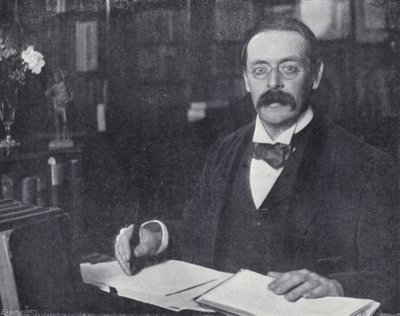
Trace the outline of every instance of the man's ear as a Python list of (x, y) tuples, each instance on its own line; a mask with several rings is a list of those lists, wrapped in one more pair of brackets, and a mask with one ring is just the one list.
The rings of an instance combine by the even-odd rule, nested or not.
[(246, 91), (250, 93), (249, 79), (248, 79), (246, 71), (244, 69), (243, 74), (243, 76), (245, 84)]
[(319, 87), (323, 72), (324, 66), (322, 61), (320, 60), (318, 60), (316, 64), (313, 68), (313, 88), (314, 90), (318, 88)]

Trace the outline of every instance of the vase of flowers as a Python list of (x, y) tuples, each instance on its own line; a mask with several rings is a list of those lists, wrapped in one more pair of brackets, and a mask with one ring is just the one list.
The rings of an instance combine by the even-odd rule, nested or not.
[(40, 74), (42, 68), (45, 64), (43, 56), (40, 52), (36, 51), (33, 46), (28, 46), (24, 47), (18, 51), (19, 49), (15, 47), (9, 37), (1, 38), (0, 36), (0, 118), (5, 128), (6, 134), (6, 138), (0, 142), (0, 147), (11, 147), (19, 145), (19, 143), (11, 138), (11, 127), (14, 121), (15, 114), (18, 103), (18, 97), (25, 84), (25, 82), (28, 76)]
[(18, 100), (18, 88), (16, 88), (12, 90), (7, 90), (2, 92), (2, 97), (0, 101), (0, 118), (5, 128), (6, 135), (5, 139), (0, 142), (0, 147), (11, 147), (19, 145), (20, 143), (11, 138), (11, 126), (14, 121), (16, 107)]

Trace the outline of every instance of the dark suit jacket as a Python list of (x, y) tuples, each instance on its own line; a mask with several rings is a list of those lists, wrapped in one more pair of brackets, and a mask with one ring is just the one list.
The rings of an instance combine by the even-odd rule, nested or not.
[[(291, 190), (285, 190), (280, 181), (290, 169), (285, 168), (268, 197), (270, 207), (277, 211), (283, 208), (290, 211), (290, 222), (285, 224), (289, 227), (274, 227), (281, 240), (276, 239), (276, 247), (282, 247), (281, 256), (272, 262), (270, 269), (277, 271), (287, 271), (305, 268), (337, 280), (342, 284), (346, 296), (372, 298), (383, 303), (383, 310), (392, 312), (396, 307), (397, 294), (396, 290), (397, 282), (396, 264), (397, 260), (395, 227), (397, 223), (397, 193), (396, 168), (389, 156), (359, 140), (323, 116), (316, 114), (314, 125), (300, 161), (298, 170)], [(238, 162), (254, 132), (254, 122), (215, 143), (209, 152), (205, 166), (196, 188), (192, 199), (183, 215), (183, 232), (179, 238), (172, 238), (175, 247), (180, 239), (181, 259), (211, 267), (215, 266), (215, 251), (221, 226), (221, 214), (224, 209)]]

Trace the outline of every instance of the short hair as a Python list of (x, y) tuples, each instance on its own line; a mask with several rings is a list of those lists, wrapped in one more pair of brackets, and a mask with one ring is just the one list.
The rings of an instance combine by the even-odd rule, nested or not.
[(241, 53), (241, 65), (243, 69), (246, 69), (247, 59), (247, 49), (248, 45), (252, 38), (258, 34), (265, 32), (276, 31), (283, 31), (296, 32), (304, 38), (306, 42), (306, 53), (314, 66), (321, 58), (318, 42), (316, 37), (312, 31), (305, 24), (294, 18), (287, 18), (285, 19), (280, 19), (264, 20), (260, 22), (254, 27), (250, 29), (245, 38)]

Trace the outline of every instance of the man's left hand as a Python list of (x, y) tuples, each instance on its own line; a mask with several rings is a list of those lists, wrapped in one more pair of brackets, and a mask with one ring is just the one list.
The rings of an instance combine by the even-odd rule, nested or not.
[(328, 296), (343, 296), (343, 289), (340, 283), (335, 280), (326, 278), (305, 269), (293, 271), (284, 273), (274, 272), (269, 272), (267, 275), (275, 279), (268, 285), (268, 289), (278, 295), (283, 295), (289, 301), (295, 301), (301, 298), (318, 298)]

